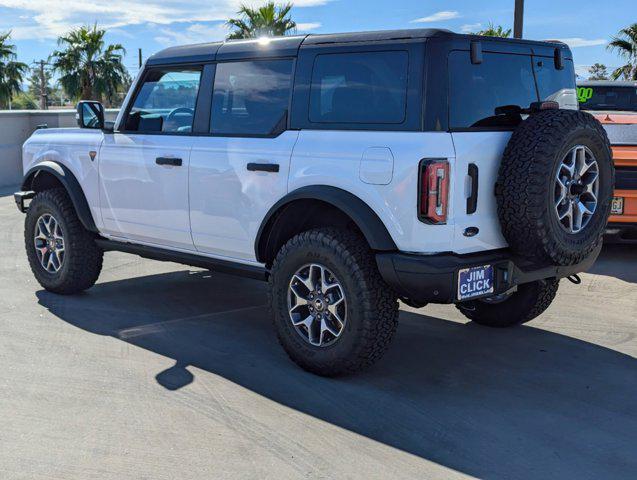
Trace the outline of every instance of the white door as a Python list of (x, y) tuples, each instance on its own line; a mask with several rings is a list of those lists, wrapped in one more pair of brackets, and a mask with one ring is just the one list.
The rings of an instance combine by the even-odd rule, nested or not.
[(211, 135), (194, 137), (190, 166), (190, 211), (192, 235), (196, 249), (200, 252), (247, 262), (256, 261), (254, 246), (255, 238), (262, 221), (271, 206), (286, 193), (290, 158), (299, 132), (286, 130), (287, 116), (291, 86), (292, 60), (278, 59), (219, 63), (216, 68), (211, 119)]
[(133, 106), (121, 126), (121, 131), (106, 136), (100, 152), (100, 203), (105, 234), (141, 243), (188, 250), (194, 250), (190, 229), (188, 201), (188, 171), (193, 140), (191, 134), (201, 71), (193, 67), (186, 70), (151, 69), (145, 76), (134, 100)]

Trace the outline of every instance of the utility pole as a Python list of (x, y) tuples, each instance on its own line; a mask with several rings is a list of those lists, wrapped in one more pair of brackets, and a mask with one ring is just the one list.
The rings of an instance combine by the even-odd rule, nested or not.
[(514, 38), (522, 39), (523, 34), (523, 26), (524, 4), (524, 0), (515, 0), (514, 21)]
[(44, 67), (45, 65), (45, 61), (41, 59), (40, 64), (40, 110), (48, 110), (48, 101), (47, 84)]
[(138, 50), (138, 65), (140, 69), (141, 69), (143, 61), (142, 58), (142, 50), (140, 47)]
[(37, 61), (33, 60), (33, 65), (36, 65), (38, 68), (39, 83), (38, 87), (39, 93), (39, 108), (42, 110), (48, 110), (48, 84), (46, 76), (45, 67), (49, 64), (44, 60)]

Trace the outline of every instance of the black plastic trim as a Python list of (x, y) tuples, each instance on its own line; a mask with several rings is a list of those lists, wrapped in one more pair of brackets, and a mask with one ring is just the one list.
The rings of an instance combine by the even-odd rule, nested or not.
[(265, 281), (267, 278), (267, 270), (263, 267), (239, 263), (226, 260), (212, 258), (190, 253), (178, 252), (156, 247), (154, 247), (100, 238), (95, 241), (104, 251), (118, 251), (138, 255), (145, 258), (161, 261), (166, 261), (178, 263), (211, 270), (218, 272), (236, 275)]
[(301, 187), (291, 192), (277, 202), (267, 213), (258, 231), (255, 242), (255, 249), (256, 257), (259, 262), (263, 262), (266, 254), (272, 224), (276, 217), (283, 207), (297, 200), (306, 200), (310, 199), (322, 201), (332, 205), (348, 215), (361, 231), (372, 249), (379, 251), (395, 251), (397, 247), (387, 229), (377, 214), (362, 200), (356, 196), (340, 188), (324, 185)]
[(264, 163), (251, 163), (253, 162), (247, 164), (247, 171), (260, 171), (267, 172), (278, 173), (280, 169), (280, 164)]
[(468, 175), (471, 180), (471, 195), (467, 198), (466, 207), (466, 214), (474, 214), (477, 209), (478, 198), (479, 188), (479, 170), (477, 165), (471, 162), (468, 166)]
[(98, 231), (84, 193), (79, 182), (70, 170), (66, 166), (54, 161), (48, 160), (40, 163), (31, 168), (26, 174), (22, 186), (22, 191), (32, 191), (33, 183), (40, 172), (46, 172), (51, 174), (57, 178), (66, 190), (72, 202), (79, 219), (85, 228), (90, 231), (97, 233)]
[(495, 269), (495, 294), (503, 293), (517, 285), (549, 278), (562, 278), (588, 270), (596, 260), (602, 248), (601, 243), (598, 248), (579, 264), (568, 266), (535, 263), (521, 257), (516, 257), (507, 249), (503, 249), (464, 255), (445, 253), (430, 255), (419, 255), (396, 252), (376, 254), (376, 259), (379, 270), (385, 281), (392, 286), (401, 297), (407, 298), (417, 303), (457, 303), (457, 270), (476, 266), (493, 265)]

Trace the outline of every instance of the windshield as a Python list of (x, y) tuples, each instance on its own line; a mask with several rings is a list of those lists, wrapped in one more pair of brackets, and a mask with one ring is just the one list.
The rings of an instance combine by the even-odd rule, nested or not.
[(637, 111), (637, 86), (579, 86), (577, 89), (578, 101), (581, 109), (586, 110), (600, 110), (623, 111)]

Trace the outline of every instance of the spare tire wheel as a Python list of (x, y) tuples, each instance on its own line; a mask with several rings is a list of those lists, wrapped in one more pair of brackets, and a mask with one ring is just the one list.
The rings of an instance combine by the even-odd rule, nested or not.
[(503, 234), (513, 252), (538, 262), (550, 261), (558, 265), (572, 265), (580, 262), (600, 244), (608, 218), (614, 184), (614, 171), (610, 146), (605, 130), (593, 116), (585, 112), (570, 110), (544, 110), (532, 114), (517, 127), (505, 149), (496, 186), (498, 214)]

